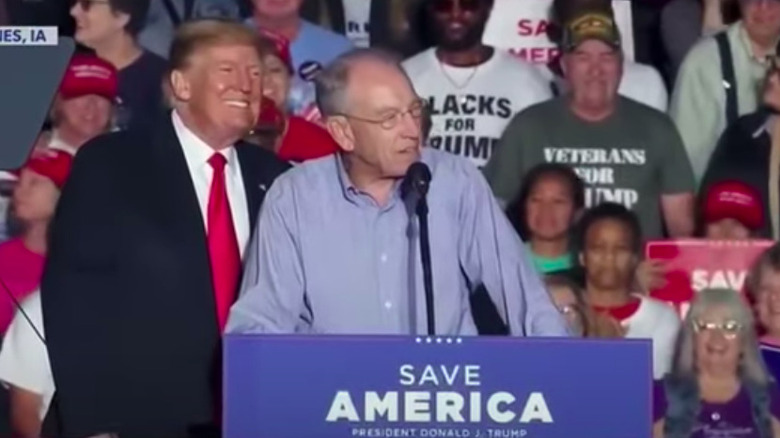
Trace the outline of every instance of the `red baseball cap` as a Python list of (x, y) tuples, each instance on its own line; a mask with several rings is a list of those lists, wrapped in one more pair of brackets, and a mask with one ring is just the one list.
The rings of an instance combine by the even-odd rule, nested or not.
[(738, 221), (750, 230), (757, 230), (763, 226), (764, 214), (760, 196), (752, 187), (739, 181), (730, 180), (717, 183), (710, 187), (706, 195), (703, 207), (703, 218), (705, 223), (710, 223), (725, 219), (733, 219)]
[(71, 60), (60, 85), (59, 92), (62, 97), (66, 99), (74, 98), (92, 94), (102, 96), (112, 101), (116, 99), (118, 91), (118, 85), (117, 70), (113, 65), (106, 61), (93, 55), (83, 54), (75, 54)]
[(35, 150), (23, 167), (14, 173), (17, 177), (24, 168), (32, 171), (51, 180), (59, 189), (63, 188), (71, 169), (73, 158), (71, 154), (63, 150), (48, 148), (41, 148)]
[(288, 68), (291, 74), (294, 71), (292, 63), (292, 59), (290, 49), (290, 41), (285, 37), (272, 31), (261, 29), (259, 33), (273, 44), (275, 50), (274, 55), (278, 57)]

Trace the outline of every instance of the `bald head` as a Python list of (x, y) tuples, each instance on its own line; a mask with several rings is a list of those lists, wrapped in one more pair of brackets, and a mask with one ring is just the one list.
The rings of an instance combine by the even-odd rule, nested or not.
[(408, 78), (400, 65), (400, 59), (393, 55), (377, 49), (355, 49), (340, 56), (316, 76), (315, 83), (317, 104), (323, 116), (328, 117), (345, 113), (348, 105), (350, 87), (351, 88), (364, 90), (364, 86), (377, 83), (388, 78), (393, 78), (396, 86), (399, 78), (405, 81), (405, 85), (410, 86)]

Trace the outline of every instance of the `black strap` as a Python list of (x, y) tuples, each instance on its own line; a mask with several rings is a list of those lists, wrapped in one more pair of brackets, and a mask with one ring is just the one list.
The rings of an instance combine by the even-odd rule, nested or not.
[(184, 0), (184, 16), (182, 17), (179, 15), (175, 5), (173, 4), (173, 0), (163, 0), (163, 3), (174, 26), (179, 26), (183, 21), (187, 21), (191, 18), (193, 13), (194, 5), (195, 0)]
[(715, 36), (720, 56), (722, 76), (726, 97), (726, 120), (729, 125), (736, 121), (739, 115), (738, 111), (737, 86), (733, 64), (733, 59), (726, 31), (722, 32)]

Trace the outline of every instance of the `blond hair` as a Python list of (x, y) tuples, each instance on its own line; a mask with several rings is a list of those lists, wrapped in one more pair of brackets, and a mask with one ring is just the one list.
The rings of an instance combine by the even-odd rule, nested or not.
[(233, 21), (222, 19), (201, 19), (184, 23), (178, 27), (171, 45), (169, 56), (169, 67), (171, 71), (185, 69), (193, 55), (200, 50), (211, 47), (226, 45), (254, 46), (261, 60), (269, 53), (274, 53), (270, 42), (260, 37), (258, 32), (242, 24)]

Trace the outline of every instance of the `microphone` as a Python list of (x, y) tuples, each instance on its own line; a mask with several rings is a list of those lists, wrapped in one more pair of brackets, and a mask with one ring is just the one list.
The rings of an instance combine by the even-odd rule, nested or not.
[(410, 166), (405, 175), (402, 185), (402, 196), (406, 197), (409, 194), (416, 194), (420, 199), (424, 198), (427, 194), (432, 176), (429, 168), (425, 163), (419, 162), (415, 162)]
[(420, 248), (426, 304), (427, 328), (429, 336), (435, 336), (435, 318), (430, 248), (428, 226), (428, 208), (426, 198), (432, 177), (431, 171), (425, 163), (415, 162), (408, 168), (401, 187), (402, 197), (411, 199), (415, 204), (415, 212), (418, 217), (419, 223)]

